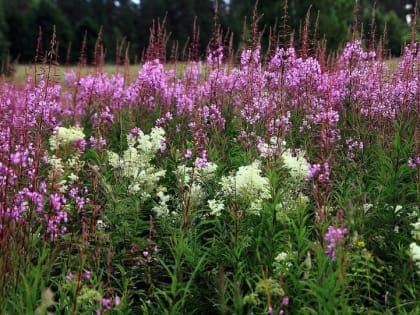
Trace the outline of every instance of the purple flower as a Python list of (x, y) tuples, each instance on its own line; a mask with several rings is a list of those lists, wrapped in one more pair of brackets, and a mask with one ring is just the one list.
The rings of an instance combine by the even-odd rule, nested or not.
[(410, 168), (415, 169), (418, 167), (420, 167), (420, 156), (417, 156), (415, 159), (410, 157), (408, 160), (408, 164)]
[(119, 305), (121, 301), (120, 302), (120, 297), (119, 296), (115, 296), (114, 301), (114, 305), (117, 306)]
[(111, 310), (111, 299), (106, 298), (102, 298), (101, 303), (105, 311), (106, 310)]
[(184, 158), (187, 159), (189, 159), (192, 155), (192, 151), (189, 149), (187, 149), (185, 155), (184, 153)]
[(328, 243), (327, 248), (325, 251), (326, 254), (331, 257), (332, 261), (335, 261), (337, 256), (336, 249), (337, 244), (344, 239), (345, 235), (349, 232), (347, 228), (339, 229), (341, 228), (336, 228), (332, 226), (329, 226), (326, 235), (324, 236), (324, 240)]
[(195, 162), (195, 167), (198, 168), (205, 168), (207, 164), (207, 152), (208, 151), (204, 150), (202, 152), (201, 158), (197, 158)]
[(308, 175), (306, 181), (309, 181), (317, 175), (321, 170), (321, 166), (318, 162), (317, 164), (313, 164), (309, 166)]
[(88, 270), (84, 270), (84, 271), (83, 275), (84, 279), (89, 280), (91, 277), (91, 272)]

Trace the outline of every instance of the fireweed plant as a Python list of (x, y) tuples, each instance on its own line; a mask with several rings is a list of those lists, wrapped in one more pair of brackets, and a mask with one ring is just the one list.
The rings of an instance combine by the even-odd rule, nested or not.
[(420, 285), (420, 162), (420, 52), (416, 43), (407, 46), (397, 68), (393, 71), (372, 51), (364, 50), (361, 42), (356, 40), (347, 44), (340, 55), (327, 68), (324, 61), (293, 49), (274, 47), (269, 58), (261, 58), (259, 45), (255, 43), (242, 51), (239, 65), (226, 64), (222, 42), (210, 52), (205, 62), (187, 62), (181, 71), (156, 59), (146, 60), (133, 81), (121, 74), (111, 75), (99, 72), (84, 76), (73, 72), (65, 74), (65, 82), (59, 84), (50, 79), (48, 70), (41, 76), (29, 77), (24, 85), (0, 82), (0, 314), (418, 314)]

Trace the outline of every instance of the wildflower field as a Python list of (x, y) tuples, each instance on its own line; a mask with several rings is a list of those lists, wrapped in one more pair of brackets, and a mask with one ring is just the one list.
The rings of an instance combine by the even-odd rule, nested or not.
[(223, 62), (223, 49), (212, 50), (205, 62), (191, 62), (181, 65), (165, 65), (157, 59), (145, 62), (131, 81), (122, 74), (97, 73), (82, 76), (75, 71), (66, 73), (64, 83), (54, 81), (53, 66), (44, 66), (42, 75), (29, 76), (23, 84), (3, 81), (0, 85), (0, 314), (414, 314), (420, 314), (420, 54), (417, 44), (408, 45), (396, 68), (391, 70), (373, 50), (367, 52), (357, 40), (347, 44), (339, 56), (328, 64), (320, 58), (302, 56), (292, 48), (278, 48), (267, 58), (261, 58), (259, 46), (244, 50), (237, 65)]

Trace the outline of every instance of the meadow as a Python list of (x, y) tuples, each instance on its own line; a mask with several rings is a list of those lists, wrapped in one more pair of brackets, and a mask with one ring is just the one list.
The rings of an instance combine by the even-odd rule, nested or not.
[(420, 54), (418, 42), (408, 45), (394, 70), (374, 51), (365, 50), (359, 40), (347, 44), (339, 56), (328, 63), (321, 58), (303, 56), (293, 48), (276, 48), (268, 58), (261, 58), (259, 45), (243, 50), (239, 65), (225, 64), (223, 48), (211, 50), (205, 62), (192, 62), (169, 66), (151, 58), (134, 72), (87, 71), (68, 68), (59, 80), (56, 75), (57, 68), (50, 63), (31, 70), (25, 78), (0, 82), (0, 314), (340, 314), (420, 314)]

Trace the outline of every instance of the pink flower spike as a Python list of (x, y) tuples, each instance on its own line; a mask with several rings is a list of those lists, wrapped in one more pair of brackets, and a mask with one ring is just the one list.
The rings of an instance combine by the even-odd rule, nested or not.
[(91, 277), (91, 272), (89, 270), (85, 270), (83, 274), (84, 279), (89, 280)]
[(115, 296), (114, 301), (114, 305), (117, 306), (119, 305), (121, 301), (119, 296)]

